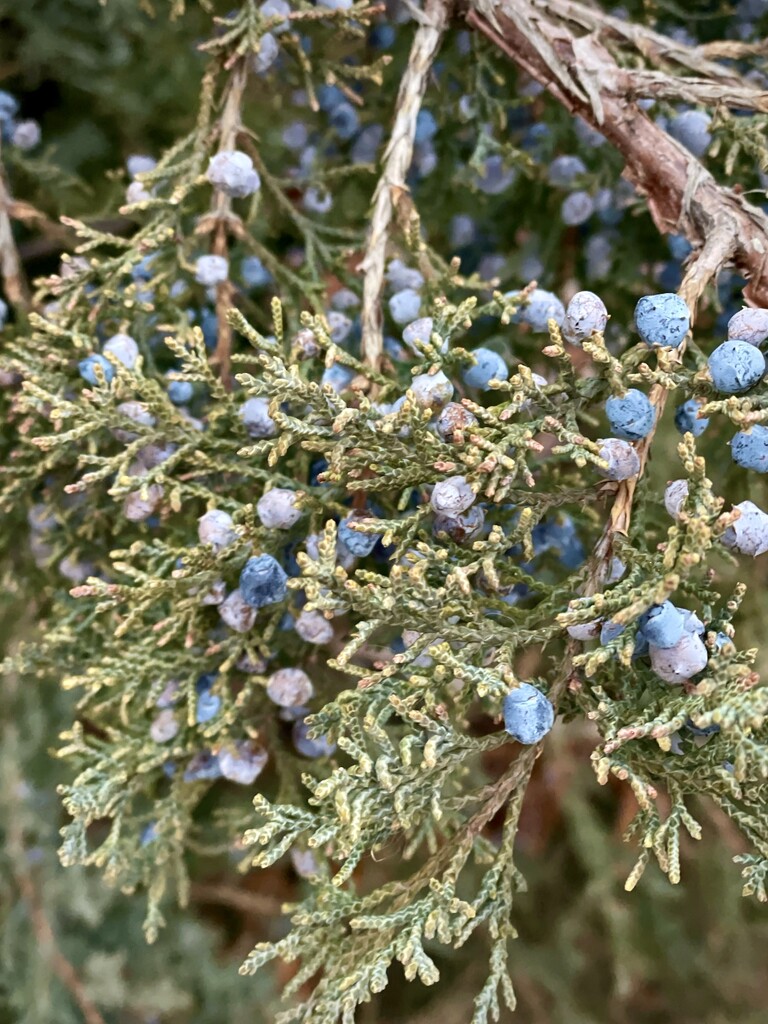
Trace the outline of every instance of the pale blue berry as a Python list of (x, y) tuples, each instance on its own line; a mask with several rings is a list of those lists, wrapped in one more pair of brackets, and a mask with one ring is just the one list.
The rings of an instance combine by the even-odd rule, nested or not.
[(122, 333), (117, 333), (108, 339), (103, 346), (103, 353), (112, 355), (129, 370), (135, 367), (139, 354), (139, 349), (135, 340), (129, 335)]
[(680, 640), (684, 631), (684, 614), (668, 600), (659, 605), (655, 605), (641, 617), (640, 626), (648, 642), (661, 649), (668, 649), (674, 647)]
[(527, 302), (513, 318), (529, 325), (535, 333), (548, 333), (548, 322), (551, 318), (560, 326), (565, 318), (565, 309), (562, 303), (556, 295), (543, 289), (538, 288), (529, 294)]
[(333, 197), (330, 191), (322, 187), (310, 186), (306, 190), (303, 196), (302, 203), (305, 209), (310, 212), (322, 215), (327, 213), (333, 208)]
[(269, 529), (289, 529), (298, 522), (302, 515), (301, 509), (297, 504), (297, 493), (290, 489), (277, 487), (265, 492), (259, 500), (256, 506), (257, 514), (263, 526)]
[(505, 697), (503, 703), (504, 729), (519, 742), (528, 745), (537, 743), (550, 731), (554, 723), (555, 714), (553, 705), (537, 688), (528, 683), (522, 683)]
[(431, 508), (437, 513), (451, 516), (455, 516), (466, 511), (474, 502), (476, 495), (471, 486), (464, 476), (457, 475), (446, 479), (435, 484), (430, 499)]
[(626, 625), (611, 620), (607, 620), (602, 624), (600, 632), (600, 643), (604, 646), (616, 639), (625, 631)]
[(477, 425), (477, 419), (471, 411), (459, 403), (449, 402), (438, 416), (435, 426), (438, 434), (444, 441), (451, 442), (458, 440), (458, 435), (463, 435), (473, 427)]
[(339, 394), (346, 390), (355, 376), (354, 371), (342, 364), (335, 363), (330, 367), (325, 369), (321, 378), (322, 385), (328, 385)]
[(157, 165), (157, 161), (151, 156), (140, 154), (135, 154), (128, 157), (126, 161), (126, 166), (129, 174), (133, 179), (138, 175), (149, 172), (155, 169)]
[(236, 633), (247, 633), (253, 628), (256, 618), (257, 610), (245, 601), (241, 590), (237, 588), (230, 593), (218, 606), (218, 612), (224, 624)]
[(258, 52), (253, 55), (251, 59), (251, 66), (255, 74), (262, 75), (267, 71), (277, 59), (279, 54), (279, 44), (272, 33), (265, 33), (259, 40), (259, 47)]
[(401, 325), (408, 324), (418, 318), (421, 305), (421, 297), (417, 290), (406, 288), (394, 293), (389, 300), (389, 310), (394, 321)]
[(615, 396), (609, 399), (606, 404), (606, 413), (613, 433), (619, 438), (632, 441), (640, 440), (648, 434), (654, 425), (655, 417), (654, 407), (646, 395), (637, 389), (629, 389), (623, 397)]
[(467, 368), (462, 373), (462, 378), (465, 384), (469, 387), (485, 390), (489, 390), (489, 383), (492, 379), (507, 380), (509, 371), (502, 357), (496, 352), (487, 348), (477, 348), (471, 352), (476, 364)]
[(751, 427), (750, 431), (742, 431), (736, 434), (731, 442), (732, 458), (742, 468), (749, 469), (762, 473), (768, 472), (768, 428), (758, 424)]
[(609, 479), (618, 481), (630, 478), (636, 475), (640, 469), (640, 460), (637, 452), (630, 443), (622, 439), (615, 438), (599, 439), (599, 457), (607, 463), (607, 468), (600, 471)]
[(248, 559), (240, 575), (240, 590), (246, 603), (252, 607), (258, 609), (264, 606), (282, 601), (287, 595), (287, 575), (281, 566), (274, 557), (268, 554), (262, 554)]
[(277, 429), (274, 421), (269, 414), (269, 400), (263, 397), (254, 397), (246, 400), (239, 410), (239, 415), (248, 433), (252, 438), (259, 439), (270, 438), (276, 435)]
[(304, 719), (299, 719), (294, 724), (292, 731), (292, 741), (297, 752), (303, 756), (315, 759), (332, 755), (336, 749), (336, 745), (329, 741), (326, 736), (322, 735), (310, 737), (311, 728)]
[(280, 34), (288, 30), (290, 26), (288, 16), (291, 12), (291, 5), (285, 0), (267, 0), (260, 6), (260, 14), (265, 18), (282, 17), (286, 19), (271, 27), (271, 33)]
[(205, 750), (195, 755), (190, 761), (184, 773), (183, 777), (185, 781), (213, 780), (221, 777), (221, 770), (218, 757), (208, 750)]
[(711, 354), (708, 360), (708, 365), (713, 384), (718, 391), (725, 394), (740, 394), (750, 389), (762, 379), (766, 369), (765, 358), (757, 347), (739, 339), (723, 342)]
[(225, 748), (219, 752), (218, 759), (222, 777), (242, 785), (251, 785), (261, 773), (268, 762), (268, 754), (263, 748), (255, 747), (249, 739), (237, 743), (234, 748)]
[(426, 373), (415, 376), (411, 383), (410, 390), (417, 405), (423, 408), (440, 408), (450, 401), (453, 395), (454, 389), (453, 385), (442, 371), (432, 374)]
[(219, 152), (210, 159), (206, 175), (210, 183), (217, 189), (232, 198), (243, 198), (251, 195), (260, 189), (260, 179), (258, 173), (254, 168), (252, 159), (245, 153), (237, 150), (226, 150)]
[(224, 282), (228, 279), (229, 267), (227, 259), (217, 255), (206, 255), (198, 257), (195, 266), (195, 280), (206, 287), (211, 287)]
[(555, 158), (549, 166), (547, 173), (547, 179), (550, 186), (565, 188), (570, 187), (576, 177), (587, 173), (586, 166), (580, 157), (571, 155), (562, 155)]
[(676, 427), (681, 434), (690, 433), (695, 437), (700, 436), (706, 429), (710, 422), (708, 418), (700, 417), (698, 414), (701, 407), (701, 403), (695, 399), (689, 399), (676, 408), (674, 419)]
[(697, 633), (684, 631), (680, 639), (673, 647), (663, 649), (650, 643), (649, 648), (652, 669), (657, 676), (671, 685), (681, 685), (706, 667), (708, 659), (707, 649)]
[(578, 190), (567, 196), (563, 201), (561, 207), (561, 218), (566, 226), (578, 226), (585, 223), (595, 213), (595, 202), (591, 195), (583, 190)]
[(635, 326), (643, 341), (650, 346), (678, 347), (685, 337), (690, 327), (690, 314), (685, 301), (675, 293), (662, 293), (642, 297), (638, 302), (635, 309)]
[(187, 403), (192, 399), (194, 392), (194, 386), (190, 381), (176, 380), (169, 380), (167, 387), (168, 395), (171, 401), (177, 405), (182, 405)]
[(212, 720), (219, 712), (221, 705), (221, 698), (207, 690), (205, 690), (198, 696), (196, 708), (196, 720), (197, 724), (204, 724)]
[(115, 368), (103, 355), (96, 353), (88, 356), (78, 363), (78, 369), (81, 377), (89, 384), (96, 387), (99, 383), (96, 373), (96, 366), (100, 367), (103, 373), (104, 378), (108, 384), (115, 376)]
[(421, 289), (425, 283), (423, 275), (417, 269), (409, 268), (401, 259), (393, 259), (388, 263), (386, 274), (386, 280), (390, 288), (395, 292), (410, 289), (417, 291)]
[(711, 120), (709, 115), (702, 111), (690, 110), (676, 116), (670, 121), (668, 130), (670, 135), (684, 146), (697, 157), (705, 156), (713, 137), (709, 131)]
[(314, 694), (314, 688), (311, 680), (303, 670), (295, 667), (289, 667), (278, 670), (270, 676), (267, 682), (267, 695), (275, 703), (282, 707), (299, 707), (307, 704)]
[(272, 276), (260, 259), (256, 256), (250, 256), (243, 258), (240, 264), (240, 274), (245, 286), (252, 289), (263, 287), (272, 281)]
[(741, 514), (732, 526), (728, 527), (721, 538), (723, 544), (730, 549), (755, 558), (768, 551), (768, 515), (752, 502), (747, 500), (734, 506)]
[(365, 557), (371, 553), (382, 535), (377, 533), (362, 532), (352, 528), (350, 524), (355, 522), (356, 516), (350, 516), (339, 522), (337, 533), (338, 538), (351, 553), (357, 557)]
[(27, 119), (18, 122), (14, 128), (12, 136), (12, 144), (23, 151), (27, 151), (36, 147), (41, 142), (41, 129), (39, 123), (32, 119)]

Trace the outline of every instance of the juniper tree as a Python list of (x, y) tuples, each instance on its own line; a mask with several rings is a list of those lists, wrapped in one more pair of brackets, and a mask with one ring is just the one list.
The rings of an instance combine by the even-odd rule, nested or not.
[[(58, 206), (71, 183), (8, 93), (1, 94), (3, 174), (0, 245), (8, 321), (3, 330), (6, 603), (16, 621), (6, 659), (4, 840), (18, 915), (27, 914), (78, 1020), (185, 1019), (223, 988), (205, 933), (191, 922), (190, 899), (211, 897), (277, 916), (279, 900), (231, 881), (272, 878), (286, 900), (283, 927), (257, 925), (237, 978), (226, 989), (230, 1019), (252, 1019), (254, 1002), (280, 997), (276, 1020), (349, 1024), (397, 975), (454, 996), (439, 967), (471, 950), (471, 1006), (461, 1019), (486, 1022), (513, 1008), (517, 899), (525, 889), (520, 819), (537, 799), (536, 761), (578, 734), (580, 759), (634, 807), (625, 835), (636, 857), (624, 887), (632, 892), (651, 861), (677, 884), (686, 837), (700, 839), (703, 820), (728, 821), (745, 894), (764, 902), (768, 855), (766, 693), (759, 683), (760, 576), (747, 563), (768, 549), (765, 359), (768, 318), (764, 48), (759, 37), (764, 4), (698, 5), (683, 29), (672, 11), (609, 10), (564, 0), (401, 6), (244, 2), (196, 9), (125, 15), (180, 46), (200, 86), (176, 103), (180, 130), (162, 150), (114, 165), (97, 214), (73, 197), (74, 216)], [(90, 919), (108, 935), (141, 906), (144, 934), (163, 954), (136, 953), (137, 995), (118, 953), (104, 953), (85, 980), (56, 945), (49, 915), (67, 913), (48, 879), (102, 905)], [(4, 956), (25, 981), (7, 985), (9, 1013), (50, 1013), (14, 935)], [(37, 232), (66, 249), (58, 268), (28, 281), (23, 248)], [(60, 877), (48, 859), (40, 885), (29, 850), (52, 843), (49, 823), (61, 813)], [(607, 910), (618, 958), (631, 943)], [(578, 828), (600, 831), (583, 797)], [(191, 979), (190, 957), (206, 965)]]

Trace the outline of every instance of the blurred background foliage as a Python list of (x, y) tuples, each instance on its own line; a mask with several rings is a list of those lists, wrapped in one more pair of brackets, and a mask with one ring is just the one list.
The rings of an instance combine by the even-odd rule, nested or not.
[[(584, 723), (558, 724), (534, 775), (521, 821), (519, 865), (530, 888), (516, 903), (517, 941), (511, 959), (520, 1024), (755, 1024), (766, 1021), (768, 923), (761, 907), (741, 898), (738, 872), (729, 859), (743, 848), (728, 821), (711, 806), (694, 808), (706, 825), (703, 841), (685, 845), (683, 881), (675, 888), (653, 867), (630, 896), (622, 888), (636, 854), (620, 840), (634, 807), (631, 792), (618, 784), (599, 789), (588, 761), (595, 740)], [(61, 956), (74, 968), (83, 993), (110, 1024), (259, 1024), (273, 1019), (273, 1000), (291, 965), (244, 980), (236, 969), (253, 942), (281, 935), (280, 902), (295, 899), (303, 884), (287, 859), (270, 871), (240, 879), (228, 855), (201, 851), (188, 908), (169, 912), (168, 925), (152, 948), (142, 938), (143, 901), (109, 890), (96, 873), (59, 867), (56, 850), (63, 815), (56, 792), (62, 769), (51, 753), (69, 716), (70, 694), (10, 678), (2, 698), (3, 736), (0, 748), (0, 1023), (74, 1024), (85, 1019), (71, 988), (61, 983)], [(194, 45), (207, 34), (211, 16), (195, 1), (177, 19), (163, 0), (152, 6), (133, 0), (28, 0), (15, 4), (0, 0), (0, 87), (19, 97), (22, 116), (40, 120), (44, 146), (15, 170), (14, 191), (56, 220), (62, 213), (99, 220), (113, 218), (125, 188), (124, 159), (133, 152), (158, 154), (192, 125), (203, 62)], [(565, 228), (556, 213), (563, 195), (546, 184), (545, 168), (556, 153), (580, 151), (598, 182), (615, 185), (622, 163), (607, 147), (580, 146), (570, 117), (542, 97), (531, 100), (507, 63), (504, 70), (510, 145), (533, 121), (551, 128), (538, 151), (518, 150), (519, 180), (501, 196), (481, 195), (465, 187), (473, 144), (459, 121), (435, 141), (454, 155), (454, 180), (422, 184), (417, 203), (434, 247), (448, 252), (446, 202), (452, 214), (488, 207), (481, 220), (496, 229), (463, 254), (465, 271), (476, 270), (486, 252), (500, 253), (503, 282), (524, 283), (533, 261), (540, 283), (563, 294), (577, 281), (603, 293), (615, 321), (628, 324), (637, 295), (676, 286), (666, 240), (658, 236), (640, 199), (630, 198), (622, 223), (612, 229), (611, 271), (591, 283), (585, 270), (589, 228)], [(435, 991), (393, 979), (380, 1001), (360, 1010), (360, 1024), (462, 1024), (471, 1017), (471, 1001), (484, 975), (483, 955), (472, 944), (436, 959), (447, 980)], [(21, 523), (8, 520), (0, 591), (0, 636), (7, 649), (45, 626), (47, 580), (13, 541)], [(735, 4), (725, 2), (644, 3), (624, 3), (627, 16), (708, 41), (733, 33)], [(454, 103), (469, 75), (499, 76), (499, 66), (485, 48), (470, 62), (456, 32), (441, 56), (450, 69), (429, 91), (426, 106), (437, 113)], [(760, 188), (755, 158), (742, 148), (727, 175), (724, 162), (738, 131), (731, 118), (715, 125), (713, 168), (720, 178), (748, 189)], [(738, 576), (752, 587), (736, 622), (739, 635), (756, 644), (765, 637), (765, 567), (741, 563)], [(54, 269), (65, 242), (32, 227), (20, 232), (19, 246), (31, 276)], [(724, 277), (701, 318), (697, 339), (715, 336), (738, 292), (739, 280)], [(700, 443), (726, 496), (729, 492), (725, 437), (715, 428)], [(675, 433), (670, 425), (668, 451), (655, 446), (651, 472), (658, 491), (675, 471)], [(344, 203), (364, 217), (374, 178), (363, 175), (349, 179)], [(282, 126), (260, 116), (257, 94), (247, 108), (254, 128), (269, 140)], [(400, 66), (407, 56), (411, 28), (404, 27), (390, 49)], [(747, 497), (766, 507), (766, 481), (752, 474)], [(396, 874), (397, 849), (379, 864), (367, 864), (365, 872)], [(732, 564), (718, 567), (724, 590), (737, 578)], [(391, 87), (379, 97), (384, 124), (393, 99)], [(51, 924), (53, 939), (40, 926), (41, 914)]]

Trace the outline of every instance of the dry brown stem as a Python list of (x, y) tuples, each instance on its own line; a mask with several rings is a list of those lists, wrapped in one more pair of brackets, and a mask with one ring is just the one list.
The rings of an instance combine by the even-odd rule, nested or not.
[(375, 369), (379, 368), (383, 347), (381, 300), (390, 224), (399, 203), (407, 193), (406, 178), (412, 159), (417, 118), (426, 89), (429, 73), (448, 19), (448, 7), (443, 0), (427, 0), (413, 42), (407, 67), (402, 79), (396, 103), (395, 117), (388, 144), (384, 153), (382, 171), (374, 193), (371, 220), (365, 254), (357, 270), (364, 272), (363, 299), (361, 319), (363, 356), (366, 363)]
[(9, 192), (2, 163), (0, 163), (0, 274), (5, 294), (18, 313), (26, 314), (30, 307), (30, 293), (13, 235), (11, 219), (13, 201)]

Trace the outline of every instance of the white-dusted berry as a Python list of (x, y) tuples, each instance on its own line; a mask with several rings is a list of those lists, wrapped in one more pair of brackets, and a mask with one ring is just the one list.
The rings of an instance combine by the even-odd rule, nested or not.
[(216, 255), (204, 255), (197, 258), (195, 265), (195, 278), (197, 282), (206, 287), (212, 287), (228, 280), (229, 270), (228, 260), (224, 257)]
[(739, 510), (740, 516), (731, 526), (727, 528), (722, 537), (723, 544), (730, 549), (749, 556), (756, 557), (768, 551), (768, 515), (751, 501), (744, 501), (733, 507)]
[(25, 151), (35, 148), (40, 142), (41, 138), (41, 129), (39, 123), (33, 119), (25, 119), (17, 122), (13, 129), (12, 144), (22, 150)]
[(433, 533), (437, 538), (441, 534), (445, 534), (458, 544), (467, 544), (476, 539), (482, 534), (485, 521), (485, 514), (481, 506), (470, 507), (466, 512), (448, 515), (443, 513), (436, 514), (433, 523)]
[(145, 520), (154, 513), (162, 500), (163, 494), (162, 487), (156, 483), (152, 483), (146, 488), (146, 492), (136, 491), (126, 496), (123, 505), (123, 515), (130, 521), (137, 522)]
[(272, 701), (282, 707), (296, 707), (305, 705), (314, 694), (314, 688), (310, 679), (302, 669), (290, 667), (278, 670), (269, 677), (267, 684), (267, 694)]
[(221, 151), (211, 158), (207, 171), (207, 177), (210, 183), (216, 188), (232, 198), (244, 198), (258, 191), (260, 187), (260, 179), (251, 159), (246, 153), (236, 150)]
[(446, 404), (453, 396), (454, 388), (451, 382), (441, 370), (434, 374), (424, 373), (413, 378), (410, 388), (416, 403), (423, 408), (439, 408)]
[[(402, 334), (403, 342), (417, 354), (420, 354), (420, 347), (429, 344), (434, 325), (433, 317), (423, 317), (414, 320), (405, 327)], [(442, 345), (440, 351), (444, 351), (446, 346)]]
[(671, 685), (680, 685), (704, 669), (708, 659), (707, 650), (698, 633), (684, 631), (680, 640), (672, 647), (663, 649), (650, 644), (649, 649), (651, 666), (656, 675)]
[(128, 186), (125, 193), (125, 201), (127, 205), (131, 205), (146, 202), (152, 199), (152, 196), (143, 183), (138, 181), (132, 181)]
[(456, 515), (465, 511), (475, 502), (475, 493), (464, 476), (457, 475), (446, 479), (435, 484), (430, 500), (430, 504), (435, 512), (448, 515)]
[[(116, 410), (121, 415), (142, 426), (151, 427), (155, 425), (156, 420), (144, 403), (134, 400), (128, 400), (117, 405)], [(123, 443), (128, 443), (136, 439), (138, 435), (133, 431), (120, 428), (113, 428), (113, 435)]]
[(458, 439), (458, 435), (462, 435), (473, 427), (477, 425), (477, 419), (471, 411), (459, 403), (449, 402), (438, 416), (436, 423), (436, 431), (442, 439), (451, 443)]
[(284, 488), (273, 488), (262, 495), (257, 504), (256, 509), (262, 525), (269, 529), (289, 529), (301, 518), (302, 512), (297, 505), (297, 495), (295, 491)]
[(211, 509), (198, 519), (198, 536), (201, 543), (211, 545), (215, 551), (219, 551), (236, 541), (238, 536), (234, 528), (232, 517), (223, 510)]
[(239, 410), (239, 414), (248, 433), (253, 439), (262, 439), (274, 437), (277, 431), (276, 424), (269, 414), (269, 400), (263, 397), (253, 397), (246, 400)]
[(242, 785), (251, 785), (261, 773), (268, 762), (268, 754), (263, 748), (254, 746), (249, 740), (238, 742), (234, 748), (227, 747), (219, 752), (218, 758), (221, 774), (224, 778)]
[(232, 630), (239, 633), (246, 633), (253, 627), (257, 614), (257, 610), (245, 602), (241, 590), (235, 588), (219, 606), (219, 614), (223, 622)]
[(728, 339), (737, 339), (745, 341), (752, 345), (758, 346), (768, 338), (768, 309), (756, 308), (744, 308), (731, 317), (728, 323), (727, 333)]
[(319, 874), (320, 870), (317, 860), (314, 854), (311, 850), (304, 850), (294, 847), (290, 851), (291, 860), (295, 871), (300, 877), (309, 878), (313, 877)]
[(331, 339), (335, 344), (342, 344), (346, 339), (350, 333), (353, 326), (353, 320), (341, 311), (337, 310), (331, 310), (327, 315), (328, 326)]
[(422, 273), (416, 269), (407, 267), (401, 259), (393, 259), (388, 264), (386, 274), (387, 283), (394, 293), (406, 289), (412, 289), (417, 291), (422, 288), (425, 282)]
[(671, 481), (667, 486), (664, 493), (664, 502), (666, 510), (673, 519), (678, 519), (683, 505), (687, 498), (689, 491), (688, 481), (684, 478), (679, 480)]
[(599, 439), (600, 448), (599, 455), (608, 465), (606, 470), (601, 470), (608, 479), (618, 481), (630, 478), (638, 473), (640, 469), (640, 459), (634, 447), (627, 441), (616, 438)]
[(179, 730), (179, 724), (172, 709), (167, 708), (160, 711), (152, 722), (149, 730), (150, 736), (155, 743), (164, 743), (168, 742), (176, 736)]
[(126, 161), (126, 167), (130, 176), (134, 178), (138, 175), (146, 173), (155, 169), (157, 165), (157, 161), (152, 157), (144, 154), (133, 154), (128, 157)]
[(592, 291), (578, 291), (571, 299), (567, 306), (561, 329), (564, 338), (574, 344), (580, 344), (595, 332), (604, 332), (608, 321), (608, 312), (602, 299)]
[(582, 642), (597, 639), (600, 635), (602, 625), (601, 620), (595, 620), (588, 623), (577, 624), (566, 627), (567, 634), (574, 639)]
[(135, 340), (129, 335), (122, 333), (117, 333), (105, 342), (103, 349), (103, 353), (112, 355), (129, 370), (134, 368), (139, 354), (138, 346)]
[(259, 50), (251, 59), (251, 66), (254, 72), (259, 75), (265, 73), (275, 61), (279, 54), (279, 44), (272, 33), (265, 33), (259, 40)]
[(315, 610), (307, 610), (302, 610), (295, 623), (295, 630), (301, 638), (307, 642), (320, 645), (329, 643), (333, 637), (333, 627), (331, 622), (326, 619), (322, 612)]

